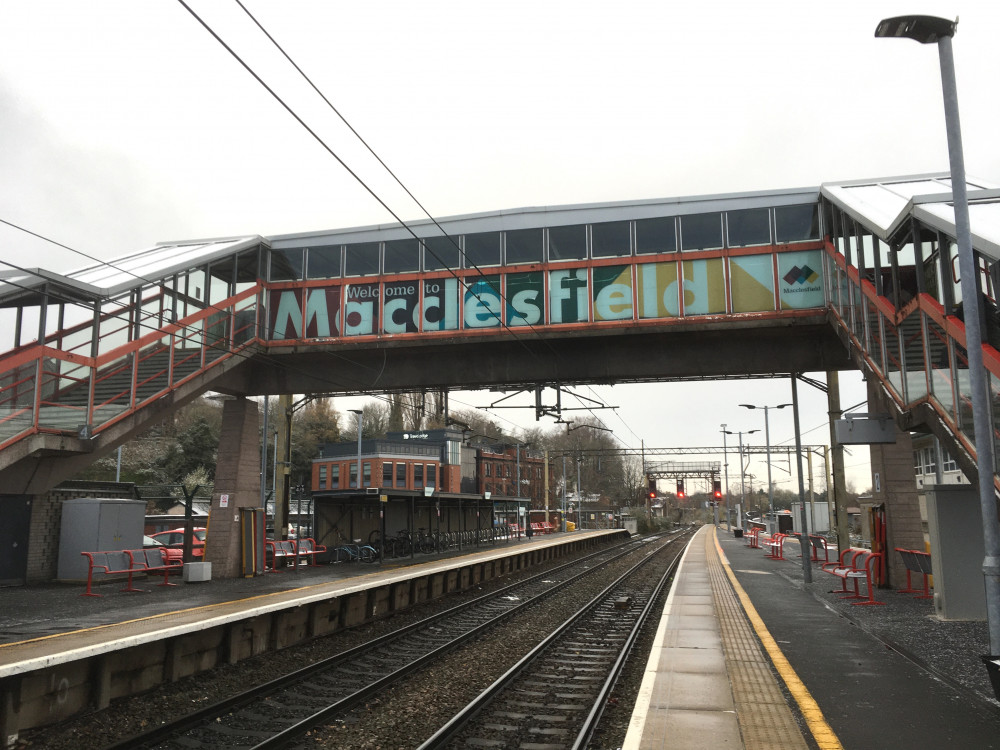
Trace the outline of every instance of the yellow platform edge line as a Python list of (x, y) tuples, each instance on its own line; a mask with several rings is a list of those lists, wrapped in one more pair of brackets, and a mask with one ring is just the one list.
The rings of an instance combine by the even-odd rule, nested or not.
[(843, 746), (830, 726), (812, 695), (793, 669), (767, 628), (752, 603), (749, 597), (736, 578), (718, 539), (717, 530), (713, 528), (713, 539), (723, 567), (744, 609), (746, 615), (806, 722), (815, 741), (821, 750), (843, 750)]

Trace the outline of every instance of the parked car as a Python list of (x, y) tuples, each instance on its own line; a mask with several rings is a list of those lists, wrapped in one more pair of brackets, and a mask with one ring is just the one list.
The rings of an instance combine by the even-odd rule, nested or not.
[(183, 548), (168, 547), (162, 542), (149, 536), (143, 536), (143, 548), (164, 548), (166, 552), (166, 562), (169, 564), (179, 564), (183, 563)]
[[(151, 538), (165, 546), (176, 549), (183, 550), (184, 534), (184, 528), (178, 528), (153, 534), (152, 533)], [(204, 554), (206, 531), (205, 527), (197, 527), (193, 529), (192, 550), (192, 555), (196, 558), (201, 558)]]

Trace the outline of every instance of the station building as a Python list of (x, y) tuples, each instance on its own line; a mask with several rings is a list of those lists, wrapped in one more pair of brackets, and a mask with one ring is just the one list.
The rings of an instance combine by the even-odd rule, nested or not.
[(390, 432), (383, 438), (323, 444), (313, 462), (311, 487), (314, 506), (315, 535), (317, 542), (329, 547), (360, 540), (367, 543), (378, 532), (390, 537), (405, 529), (412, 532), (463, 533), (468, 540), (485, 540), (487, 531), (497, 526), (522, 526), (531, 508), (546, 508), (546, 488), (555, 488), (554, 474), (542, 455), (522, 444), (470, 442), (468, 431), (452, 428), (415, 431)]

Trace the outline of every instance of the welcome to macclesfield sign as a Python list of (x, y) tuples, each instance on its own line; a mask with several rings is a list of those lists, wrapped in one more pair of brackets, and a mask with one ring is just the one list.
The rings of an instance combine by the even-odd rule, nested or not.
[(331, 282), (326, 286), (272, 288), (269, 294), (269, 317), (273, 340), (404, 334), (527, 326), (540, 326), (762, 312), (824, 307), (821, 250), (798, 251), (643, 263), (547, 268), (540, 270), (500, 272), (477, 275), (466, 271), (462, 278), (444, 277)]

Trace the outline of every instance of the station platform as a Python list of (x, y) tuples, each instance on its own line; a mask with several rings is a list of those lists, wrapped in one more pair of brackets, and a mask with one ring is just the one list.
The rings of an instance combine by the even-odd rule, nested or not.
[(915, 748), (1000, 748), (1000, 709), (979, 656), (988, 652), (986, 623), (948, 622), (935, 618), (932, 602), (890, 590), (876, 590), (876, 598), (885, 605), (855, 606), (831, 592), (841, 581), (811, 562), (812, 583), (805, 583), (797, 545), (786, 545), (784, 560), (770, 559), (727, 530), (707, 525), (698, 532), (683, 559), (664, 610), (623, 750), (706, 748), (791, 748), (911, 750)]
[(447, 594), (470, 589), (483, 582), (629, 536), (623, 530), (587, 530), (497, 541), (491, 545), (378, 564), (304, 565), (251, 578), (218, 580), (161, 587), (162, 576), (153, 576), (136, 583), (145, 593), (122, 593), (122, 580), (93, 587), (100, 597), (81, 597), (85, 584), (54, 584), (0, 590), (0, 736), (11, 745), (20, 731), (62, 720), (91, 707), (104, 708), (112, 699), (132, 694), (209, 669), (357, 625)]

